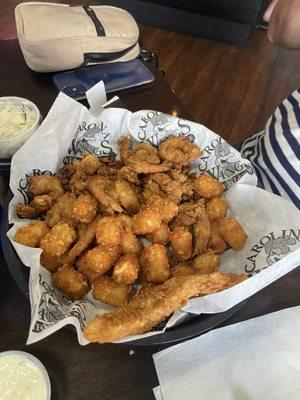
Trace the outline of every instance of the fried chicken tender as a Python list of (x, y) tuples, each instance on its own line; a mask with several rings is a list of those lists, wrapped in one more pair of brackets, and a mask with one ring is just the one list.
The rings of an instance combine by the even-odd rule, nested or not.
[(61, 196), (58, 200), (47, 213), (45, 217), (45, 221), (50, 228), (62, 221), (67, 223), (72, 226), (76, 226), (77, 222), (73, 217), (73, 208), (77, 197), (73, 194), (68, 192)]
[(115, 189), (121, 206), (126, 210), (130, 212), (136, 213), (139, 211), (140, 207), (140, 203), (138, 198), (135, 192), (131, 186), (130, 183), (123, 179), (117, 179), (115, 182)]
[(16, 211), (17, 215), (21, 218), (27, 219), (28, 218), (35, 218), (38, 216), (38, 212), (37, 211), (31, 204), (26, 204), (20, 203), (16, 205)]
[(108, 249), (100, 246), (97, 246), (93, 248), (84, 252), (78, 259), (76, 264), (79, 271), (85, 275), (90, 282), (92, 282), (97, 278), (105, 273), (109, 271), (113, 264), (113, 258)]
[(144, 248), (141, 254), (140, 258), (140, 262), (142, 273), (142, 278), (147, 281), (161, 283), (168, 279), (170, 275), (170, 269), (167, 251), (165, 247), (159, 244), (155, 244), (147, 248)]
[(113, 306), (118, 307), (125, 305), (129, 302), (132, 294), (133, 289), (131, 285), (127, 285), (122, 283), (115, 282), (112, 278), (106, 276), (102, 276), (98, 278), (93, 282), (93, 287), (92, 294), (94, 298), (102, 302)]
[(89, 175), (94, 175), (100, 167), (101, 164), (100, 161), (97, 156), (96, 156), (89, 154), (85, 156), (84, 156), (81, 162), (81, 166), (84, 172)]
[(123, 224), (117, 217), (109, 216), (101, 218), (97, 224), (96, 233), (96, 238), (98, 243), (102, 246), (106, 247), (110, 247), (120, 245), (123, 235)]
[(192, 266), (193, 270), (197, 273), (209, 274), (215, 272), (218, 268), (220, 263), (220, 259), (218, 255), (214, 253), (211, 249), (208, 249), (193, 259)]
[(170, 237), (170, 241), (172, 248), (173, 251), (175, 255), (178, 260), (183, 261), (190, 259), (192, 257), (193, 247), (193, 239), (192, 235), (188, 229), (184, 227), (177, 227), (171, 232)]
[(246, 243), (247, 235), (244, 230), (240, 224), (236, 219), (228, 217), (223, 217), (218, 221), (219, 231), (222, 237), (234, 250), (238, 251), (243, 249)]
[(206, 211), (207, 215), (210, 220), (216, 220), (225, 216), (227, 212), (229, 207), (227, 202), (224, 199), (216, 197), (217, 198), (213, 198), (207, 202), (206, 207)]
[(161, 322), (174, 311), (184, 306), (190, 298), (215, 293), (233, 286), (243, 281), (247, 277), (242, 275), (226, 274), (216, 273), (208, 275), (201, 275), (179, 276), (168, 280), (164, 283), (148, 289), (138, 295), (127, 305), (115, 311), (96, 316), (84, 329), (84, 335), (86, 339), (92, 342), (106, 343), (114, 341), (130, 335), (140, 334), (150, 330), (156, 325)]
[(147, 199), (146, 203), (142, 206), (142, 210), (148, 207), (149, 207), (153, 208), (157, 210), (161, 213), (163, 221), (168, 224), (178, 213), (178, 206), (172, 201), (162, 197), (158, 195), (152, 195)]
[(37, 222), (32, 222), (18, 229), (13, 239), (16, 242), (29, 247), (39, 247), (41, 241), (44, 236), (48, 233), (49, 229), (45, 222), (39, 221), (35, 221)]
[(56, 271), (53, 277), (53, 282), (56, 287), (65, 294), (72, 300), (80, 299), (87, 294), (89, 290), (89, 286), (87, 280), (84, 275), (77, 271), (71, 266), (67, 264), (65, 264)]
[(220, 233), (218, 223), (213, 221), (210, 225), (210, 234), (207, 246), (208, 247), (214, 251), (215, 253), (219, 255), (223, 253), (227, 250), (228, 246), (226, 242), (222, 237)]
[(137, 256), (134, 254), (125, 254), (119, 258), (115, 265), (113, 273), (113, 277), (114, 281), (118, 283), (122, 283), (128, 285), (132, 284), (137, 280), (140, 269), (140, 268)]
[(133, 216), (133, 225), (132, 223), (134, 233), (137, 235), (144, 235), (152, 232), (156, 230), (160, 227), (162, 220), (162, 216), (160, 212), (156, 209), (151, 207), (147, 207), (141, 211), (137, 214)]
[(68, 224), (64, 222), (60, 222), (52, 228), (43, 237), (40, 243), (40, 248), (49, 254), (53, 256), (60, 256), (66, 252), (71, 245), (76, 239), (76, 233), (74, 229)]
[(131, 228), (125, 228), (123, 232), (123, 235), (121, 243), (121, 250), (122, 254), (135, 254), (140, 255), (141, 252), (143, 248), (142, 244), (136, 236)]
[(192, 275), (196, 273), (190, 265), (184, 264), (179, 264), (171, 268), (171, 277), (183, 276)]
[(58, 200), (58, 198), (64, 194), (64, 191), (61, 182), (58, 177), (47, 175), (39, 175), (37, 176), (30, 177), (29, 182), (28, 192), (31, 197), (47, 194), (51, 197), (54, 202)]
[(171, 136), (159, 144), (158, 149), (160, 157), (164, 160), (166, 160), (175, 164), (179, 164), (183, 166), (189, 165), (190, 162), (195, 160), (200, 157), (202, 152), (199, 147), (188, 140), (186, 136), (182, 136), (178, 137)]
[(165, 245), (169, 242), (170, 236), (170, 230), (168, 226), (165, 222), (162, 222), (162, 223), (159, 228), (159, 229), (151, 233), (146, 235), (146, 239), (153, 243), (154, 244), (158, 244)]
[(73, 218), (79, 222), (88, 224), (88, 223), (92, 222), (96, 215), (97, 211), (97, 203), (95, 199), (91, 196), (82, 194), (75, 201), (73, 207)]
[(214, 197), (220, 197), (224, 190), (224, 188), (221, 182), (220, 182), (216, 179), (210, 176), (210, 175), (206, 173), (197, 177), (194, 182), (194, 188), (195, 192), (199, 194), (201, 196), (208, 199)]

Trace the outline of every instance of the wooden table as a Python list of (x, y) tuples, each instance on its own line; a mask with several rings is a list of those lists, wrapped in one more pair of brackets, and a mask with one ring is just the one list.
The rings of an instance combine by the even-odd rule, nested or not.
[[(30, 322), (30, 307), (28, 299), (21, 293), (9, 274), (3, 257), (0, 253), (0, 351), (16, 349), (30, 352), (39, 358), (48, 370), (52, 386), (52, 399), (59, 400), (99, 399), (104, 400), (153, 400), (152, 388), (158, 384), (152, 358), (153, 353), (159, 351), (162, 347), (135, 348), (123, 345), (99, 345), (93, 344), (83, 347), (78, 345), (75, 333), (67, 329), (63, 329), (40, 342), (29, 346), (25, 346)], [(23, 61), (18, 45), (15, 41), (0, 42), (0, 52), (3, 60), (0, 65), (0, 96), (13, 95), (29, 98), (36, 103), (45, 117), (57, 93), (49, 74), (38, 75), (28, 70)], [(298, 268), (251, 298), (237, 313), (222, 325), (227, 325), (285, 308), (300, 305), (299, 287), (300, 283), (300, 272)], [(192, 117), (158, 71), (154, 69), (156, 78), (152, 85), (146, 88), (128, 90), (119, 94), (123, 102), (133, 111), (144, 108), (155, 109), (191, 119)]]

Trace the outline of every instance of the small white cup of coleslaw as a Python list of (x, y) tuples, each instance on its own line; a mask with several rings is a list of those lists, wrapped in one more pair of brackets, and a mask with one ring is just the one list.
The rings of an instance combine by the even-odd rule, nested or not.
[(27, 99), (18, 97), (0, 97), (0, 159), (10, 159), (16, 151), (22, 146), (37, 129), (41, 122), (41, 115), (37, 106)]

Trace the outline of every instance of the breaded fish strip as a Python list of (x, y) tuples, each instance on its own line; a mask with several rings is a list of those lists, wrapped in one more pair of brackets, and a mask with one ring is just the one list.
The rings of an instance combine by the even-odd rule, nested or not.
[(170, 279), (164, 283), (156, 286), (135, 297), (128, 305), (122, 307), (117, 310), (102, 315), (98, 315), (88, 324), (84, 330), (84, 335), (88, 341), (103, 343), (114, 341), (130, 335), (140, 334), (150, 330), (157, 324), (162, 321), (174, 311), (183, 307), (190, 298), (215, 293), (233, 286), (243, 281), (247, 277), (242, 275), (228, 274), (222, 274), (217, 272), (209, 275), (200, 275), (180, 276)]

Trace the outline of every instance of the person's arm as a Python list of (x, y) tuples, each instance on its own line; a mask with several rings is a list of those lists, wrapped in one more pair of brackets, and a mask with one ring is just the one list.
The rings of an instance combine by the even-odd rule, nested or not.
[(267, 9), (264, 14), (264, 20), (269, 23), (268, 32), (268, 37), (270, 41), (284, 47), (291, 49), (300, 49), (300, 0), (273, 0)]

